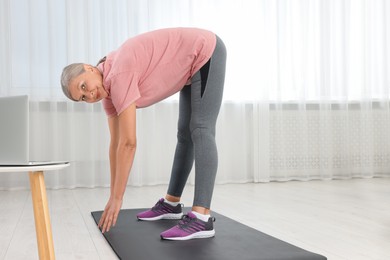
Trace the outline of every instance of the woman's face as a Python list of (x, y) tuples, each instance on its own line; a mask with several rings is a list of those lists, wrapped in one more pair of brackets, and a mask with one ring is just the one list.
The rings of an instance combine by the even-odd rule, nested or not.
[(89, 103), (95, 103), (108, 96), (108, 94), (103, 86), (103, 80), (102, 75), (98, 69), (88, 64), (84, 64), (85, 72), (81, 74), (75, 78), (70, 82), (69, 89), (70, 94), (72, 98), (78, 101), (83, 101)]

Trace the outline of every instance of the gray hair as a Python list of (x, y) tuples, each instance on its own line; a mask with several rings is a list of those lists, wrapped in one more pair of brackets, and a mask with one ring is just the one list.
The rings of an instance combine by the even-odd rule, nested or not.
[(70, 96), (69, 85), (73, 79), (85, 72), (84, 65), (83, 63), (74, 63), (64, 67), (61, 77), (61, 82), (62, 90), (65, 95), (65, 96), (74, 101), (78, 101)]

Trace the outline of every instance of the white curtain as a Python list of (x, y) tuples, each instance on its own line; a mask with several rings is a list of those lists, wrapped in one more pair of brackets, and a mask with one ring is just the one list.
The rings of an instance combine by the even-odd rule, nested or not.
[[(217, 183), (258, 182), (384, 176), (390, 176), (390, 106), (389, 102), (390, 72), (390, 3), (385, 0), (150, 0), (86, 1), (66, 0), (0, 0), (0, 96), (26, 94), (30, 95), (30, 156), (32, 160), (70, 160), (70, 168), (46, 175), (47, 185), (52, 188), (109, 186), (108, 129), (105, 116), (100, 104), (89, 105), (67, 102), (60, 89), (59, 78), (63, 67), (72, 62), (96, 63), (101, 57), (118, 46), (129, 37), (158, 28), (186, 26), (206, 28), (216, 32), (224, 41), (228, 50), (228, 59), (224, 101), (218, 123), (217, 140), (220, 154)], [(129, 181), (129, 185), (150, 185), (168, 182), (175, 144), (178, 101), (176, 95), (164, 102), (137, 112), (138, 149)], [(16, 189), (29, 187), (25, 174), (8, 173), (0, 175), (0, 189)], [(193, 183), (193, 173), (188, 182)]]

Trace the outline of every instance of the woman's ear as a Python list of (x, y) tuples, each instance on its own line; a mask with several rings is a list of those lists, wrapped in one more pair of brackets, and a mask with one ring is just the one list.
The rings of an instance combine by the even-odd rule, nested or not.
[(88, 64), (84, 64), (84, 69), (87, 71), (93, 72), (94, 71), (94, 67), (92, 65)]

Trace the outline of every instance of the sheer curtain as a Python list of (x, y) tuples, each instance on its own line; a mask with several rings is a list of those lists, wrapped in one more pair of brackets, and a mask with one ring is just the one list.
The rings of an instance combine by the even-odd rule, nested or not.
[[(218, 123), (217, 139), (220, 156), (217, 183), (258, 182), (384, 176), (390, 176), (389, 63), (390, 5), (386, 0), (208, 0), (148, 0), (96, 1), (56, 0), (2, 0), (0, 4), (0, 96), (26, 94), (30, 95), (30, 154), (32, 160), (68, 160), (72, 163), (68, 169), (46, 175), (47, 186), (52, 188), (109, 186), (109, 170), (108, 153), (109, 135), (105, 116), (100, 104), (91, 105), (72, 103), (64, 98), (60, 89), (59, 79), (62, 68), (71, 62), (84, 62), (94, 64), (104, 55), (117, 47), (129, 37), (158, 28), (186, 26), (207, 28), (217, 33), (224, 41), (228, 49), (228, 61), (224, 100)], [(135, 161), (129, 181), (129, 185), (150, 185), (168, 182), (175, 144), (178, 100), (176, 95), (164, 102), (137, 112), (138, 147)], [(16, 189), (29, 187), (25, 174), (10, 174), (0, 176), (0, 189)], [(192, 173), (188, 183), (195, 181)]]

